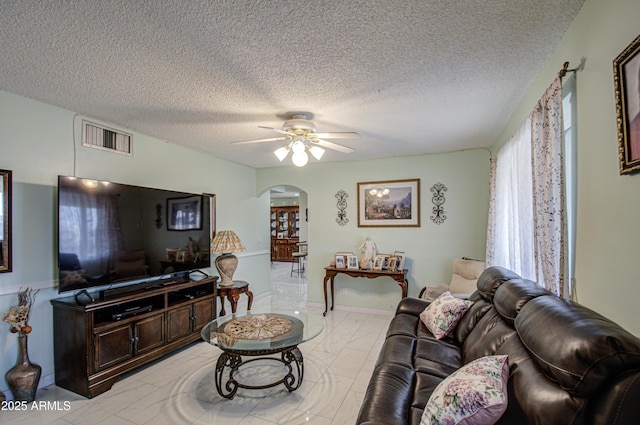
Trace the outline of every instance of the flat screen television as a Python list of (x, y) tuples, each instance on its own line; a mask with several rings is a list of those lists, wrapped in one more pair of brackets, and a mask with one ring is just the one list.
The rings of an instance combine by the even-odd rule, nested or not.
[(182, 192), (65, 176), (58, 176), (58, 293), (103, 286), (120, 288), (134, 283), (154, 285), (159, 281), (167, 281), (176, 276), (183, 277), (211, 266), (209, 247), (211, 231), (211, 198), (207, 195)]

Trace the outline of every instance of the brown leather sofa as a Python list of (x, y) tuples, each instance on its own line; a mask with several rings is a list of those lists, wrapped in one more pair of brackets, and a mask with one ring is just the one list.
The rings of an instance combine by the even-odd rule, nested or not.
[(485, 270), (478, 280), (477, 290), (469, 299), (475, 302), (459, 321), (455, 329), (444, 339), (436, 340), (421, 321), (419, 315), (429, 303), (417, 298), (406, 298), (401, 301), (391, 322), (357, 420), (357, 424), (419, 424), (426, 404), (435, 387), (451, 373), (474, 359), (490, 355), (508, 354), (509, 372), (507, 409), (497, 424), (519, 424), (563, 425), (580, 424), (607, 425), (640, 423), (640, 340), (616, 324), (584, 306), (563, 300), (531, 282), (504, 268), (492, 267)]

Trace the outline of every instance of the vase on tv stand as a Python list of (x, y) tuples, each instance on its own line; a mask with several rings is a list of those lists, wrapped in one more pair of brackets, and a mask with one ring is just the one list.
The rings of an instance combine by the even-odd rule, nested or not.
[(34, 400), (41, 374), (41, 366), (31, 362), (28, 355), (28, 336), (22, 333), (18, 333), (18, 358), (16, 364), (6, 372), (5, 377), (7, 383), (16, 401), (22, 401), (31, 402)]

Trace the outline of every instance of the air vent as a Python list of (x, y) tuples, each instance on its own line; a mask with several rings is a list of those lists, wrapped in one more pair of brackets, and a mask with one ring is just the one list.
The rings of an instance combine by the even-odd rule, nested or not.
[(83, 146), (85, 146), (132, 156), (132, 135), (130, 134), (124, 133), (118, 130), (112, 129), (93, 123), (87, 121), (83, 121)]

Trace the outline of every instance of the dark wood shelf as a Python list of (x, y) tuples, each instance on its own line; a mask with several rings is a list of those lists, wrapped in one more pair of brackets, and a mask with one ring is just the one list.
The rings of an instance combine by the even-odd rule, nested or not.
[(151, 285), (122, 294), (99, 299), (97, 294), (93, 294), (96, 301), (85, 305), (77, 302), (75, 297), (65, 297), (51, 300), (54, 316), (54, 356), (56, 385), (90, 398), (107, 391), (120, 376), (200, 339), (200, 331), (205, 324), (217, 317), (217, 276), (194, 281), (179, 283)]
[(271, 231), (271, 261), (278, 261), (289, 262), (298, 261), (292, 255), (294, 246), (299, 240), (299, 226), (300, 222), (298, 206), (281, 206), (279, 207), (271, 207), (271, 221), (270, 225)]

